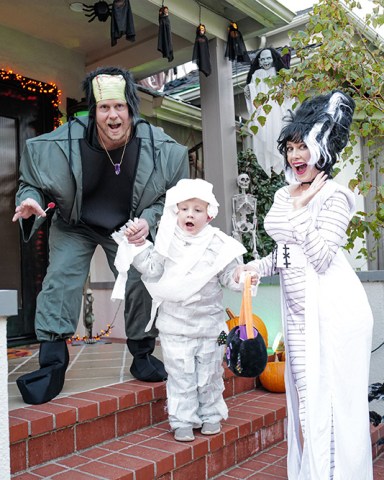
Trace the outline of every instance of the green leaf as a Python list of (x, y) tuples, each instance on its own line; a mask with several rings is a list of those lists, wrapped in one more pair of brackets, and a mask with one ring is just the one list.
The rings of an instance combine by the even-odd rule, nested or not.
[(257, 119), (259, 123), (263, 126), (265, 125), (266, 121), (266, 117), (264, 116), (258, 116)]

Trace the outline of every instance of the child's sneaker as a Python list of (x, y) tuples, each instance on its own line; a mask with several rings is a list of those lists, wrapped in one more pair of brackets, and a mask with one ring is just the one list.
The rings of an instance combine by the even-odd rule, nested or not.
[(205, 435), (211, 435), (220, 433), (221, 429), (221, 424), (219, 423), (204, 423), (202, 429), (201, 428), (201, 433)]
[(193, 433), (192, 427), (179, 427), (181, 428), (176, 428), (174, 432), (174, 436), (175, 440), (183, 442), (194, 441), (195, 437)]

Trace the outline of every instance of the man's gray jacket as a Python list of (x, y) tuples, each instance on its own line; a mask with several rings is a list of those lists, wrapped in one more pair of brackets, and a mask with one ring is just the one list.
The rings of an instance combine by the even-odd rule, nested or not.
[[(46, 134), (27, 140), (20, 164), (20, 184), (15, 203), (19, 204), (28, 197), (35, 199), (45, 210), (47, 201), (55, 202), (58, 212), (65, 222), (74, 225), (80, 221), (82, 210), (82, 166), (80, 154), (80, 139), (84, 138), (88, 117), (80, 117), (79, 122), (73, 120)], [(140, 143), (140, 153), (133, 188), (130, 218), (138, 217), (147, 220), (152, 238), (154, 240), (157, 223), (162, 213), (166, 191), (177, 183), (179, 179), (189, 177), (189, 166), (187, 148), (179, 144), (160, 129), (143, 122), (137, 121), (135, 135)], [(23, 231), (24, 240), (28, 241), (44, 220), (36, 218), (34, 222), (23, 220), (21, 224)]]

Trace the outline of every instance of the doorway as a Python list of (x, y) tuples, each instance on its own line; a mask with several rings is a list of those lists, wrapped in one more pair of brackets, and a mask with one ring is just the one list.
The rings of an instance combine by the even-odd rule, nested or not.
[(2, 200), (0, 204), (0, 289), (18, 290), (18, 314), (8, 319), (7, 326), (8, 346), (15, 346), (35, 341), (34, 320), (37, 293), (39, 293), (46, 270), (48, 258), (48, 234), (49, 226), (46, 222), (27, 244), (22, 240), (19, 225), (11, 221), (15, 206), (15, 196), (18, 186), (19, 167), (20, 157), (27, 139), (52, 130), (57, 125), (59, 116), (57, 89), (51, 85), (7, 72), (0, 69), (0, 188)]

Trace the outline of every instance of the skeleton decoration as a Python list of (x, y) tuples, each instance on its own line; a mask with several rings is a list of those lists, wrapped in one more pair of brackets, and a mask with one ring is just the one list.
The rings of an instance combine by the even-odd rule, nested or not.
[(254, 195), (246, 193), (250, 184), (250, 177), (245, 173), (241, 173), (237, 178), (237, 184), (241, 191), (241, 193), (237, 194), (232, 197), (232, 223), (233, 229), (232, 236), (243, 244), (243, 235), (250, 236), (252, 249), (252, 254), (256, 259), (258, 256), (256, 247), (257, 209), (257, 201)]

